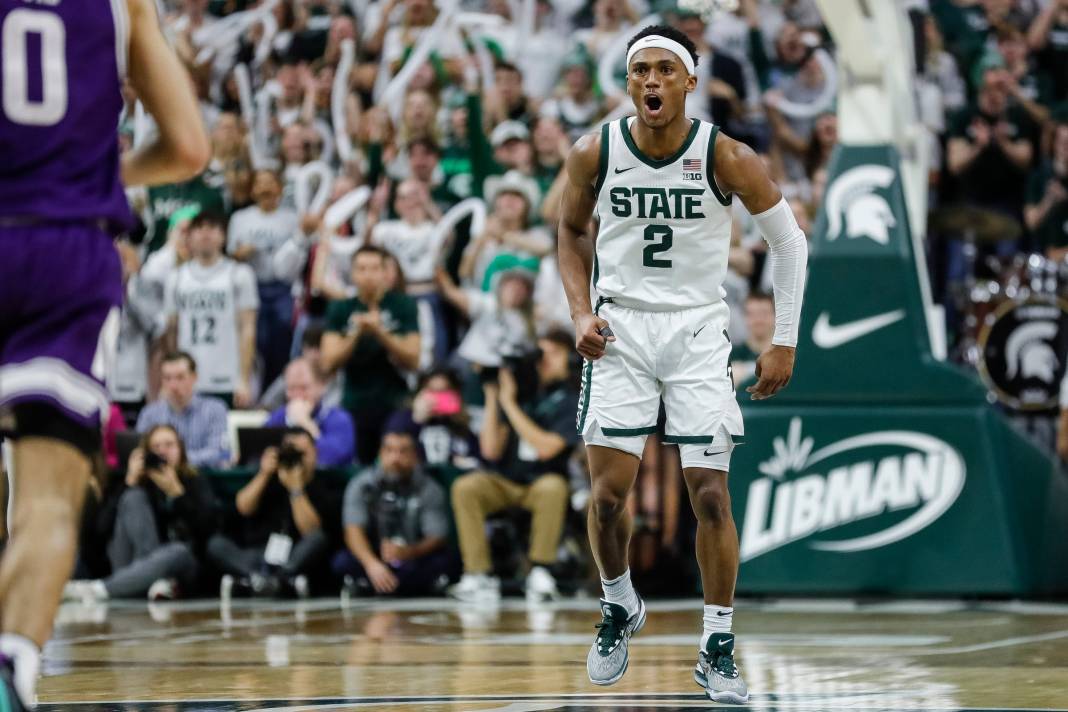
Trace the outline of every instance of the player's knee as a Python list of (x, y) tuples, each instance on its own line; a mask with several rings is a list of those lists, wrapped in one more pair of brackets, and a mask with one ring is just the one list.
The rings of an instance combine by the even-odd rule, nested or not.
[(694, 493), (693, 501), (695, 513), (699, 522), (716, 526), (723, 526), (731, 520), (731, 501), (725, 482), (716, 479), (704, 482), (698, 485)]
[(10, 531), (21, 533), (11, 539), (12, 544), (32, 549), (33, 561), (50, 561), (61, 562), (74, 555), (77, 547), (79, 522), (82, 513), (75, 500), (62, 491), (43, 489), (34, 491), (33, 496), (22, 498), (10, 512)]
[(595, 488), (592, 499), (592, 510), (599, 525), (603, 526), (615, 523), (623, 514), (625, 508), (626, 496), (607, 488)]

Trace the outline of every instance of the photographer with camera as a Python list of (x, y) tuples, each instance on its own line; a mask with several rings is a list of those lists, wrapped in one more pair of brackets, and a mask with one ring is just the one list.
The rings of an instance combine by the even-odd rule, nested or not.
[(555, 562), (568, 500), (568, 487), (565, 477), (567, 461), (578, 440), (574, 424), (579, 394), (573, 383), (570, 361), (574, 337), (559, 329), (538, 340), (539, 351), (529, 357), (506, 361), (507, 366), (500, 369), (497, 381), (484, 384), (486, 399), (485, 419), (479, 436), (483, 459), (497, 465), (496, 471), (477, 471), (458, 478), (452, 487), (451, 498), (456, 520), (464, 569), (460, 582), (449, 591), (459, 599), (477, 601), (494, 600), (500, 597), (500, 581), (491, 575), (491, 559), (485, 529), (486, 516), (511, 507), (522, 507), (532, 513), (528, 559), (532, 567), (525, 583), (528, 599), (543, 599), (557, 596), (556, 582), (549, 569)]
[(328, 485), (316, 477), (317, 454), (313, 437), (306, 430), (294, 429), (285, 435), (279, 448), (267, 448), (262, 457), (257, 475), (236, 494), (235, 504), (239, 519), (228, 536), (215, 535), (208, 544), (208, 557), (224, 574), (220, 595), (225, 599), (233, 593), (249, 593), (259, 596), (271, 596), (281, 593), (291, 593), (303, 598), (309, 593), (307, 573), (328, 554), (331, 544), (330, 532), (337, 530), (336, 496)]
[(420, 468), (416, 443), (410, 432), (387, 430), (383, 438), (377, 466), (364, 472), (349, 483), (344, 494), (343, 520), (346, 549), (333, 559), (334, 572), (345, 579), (346, 590), (351, 594), (368, 593), (407, 595), (424, 595), (443, 592), (454, 560), (446, 548), (449, 526), (444, 490)]
[(190, 591), (196, 585), (206, 541), (216, 531), (218, 507), (209, 482), (197, 474), (187, 461), (184, 443), (171, 425), (158, 425), (149, 430), (129, 458), (125, 482), (126, 488), (119, 497), (112, 534), (106, 550), (112, 574), (103, 580), (69, 582), (64, 597), (86, 600), (148, 596), (151, 600), (176, 598), (180, 591)]

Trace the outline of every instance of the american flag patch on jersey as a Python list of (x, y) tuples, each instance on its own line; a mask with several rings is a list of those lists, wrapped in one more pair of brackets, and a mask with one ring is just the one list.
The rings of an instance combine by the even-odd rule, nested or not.
[(699, 159), (683, 159), (682, 166), (683, 179), (690, 180), (702, 180), (702, 160), (698, 158)]

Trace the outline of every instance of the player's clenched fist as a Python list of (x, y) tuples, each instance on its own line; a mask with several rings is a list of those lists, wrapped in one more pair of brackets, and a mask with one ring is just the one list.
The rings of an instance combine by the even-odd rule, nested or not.
[(759, 400), (771, 397), (787, 385), (792, 375), (795, 355), (795, 349), (791, 347), (772, 345), (757, 358), (755, 374), (758, 378), (758, 383), (745, 389), (750, 393), (753, 400)]
[(606, 343), (616, 339), (612, 334), (607, 321), (591, 313), (588, 313), (575, 318), (576, 336), (576, 349), (586, 360), (598, 360), (604, 355)]

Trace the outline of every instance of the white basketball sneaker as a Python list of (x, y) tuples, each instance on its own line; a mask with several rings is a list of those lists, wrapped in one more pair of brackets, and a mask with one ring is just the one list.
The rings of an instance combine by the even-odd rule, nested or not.
[(500, 601), (500, 582), (498, 578), (483, 574), (464, 573), (459, 582), (448, 589), (449, 596), (462, 601), (471, 602), (487, 602)]
[(526, 598), (530, 601), (538, 601), (553, 600), (560, 597), (555, 578), (544, 566), (533, 566), (528, 575), (525, 584)]

